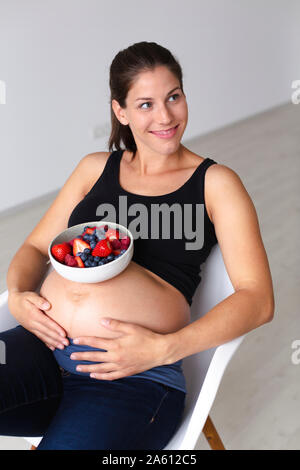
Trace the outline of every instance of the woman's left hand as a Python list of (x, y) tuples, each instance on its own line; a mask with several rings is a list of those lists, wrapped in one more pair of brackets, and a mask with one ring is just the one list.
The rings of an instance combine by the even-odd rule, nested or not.
[(111, 330), (116, 332), (120, 332), (120, 336), (116, 338), (103, 338), (91, 336), (84, 336), (74, 339), (74, 344), (87, 345), (97, 348), (104, 349), (106, 351), (88, 351), (72, 353), (71, 359), (92, 361), (98, 364), (80, 364), (75, 368), (81, 372), (88, 372), (94, 378), (104, 380), (113, 380), (136, 374), (160, 365), (167, 364), (167, 335), (156, 333), (149, 329), (136, 324), (113, 319), (109, 319), (109, 324), (104, 324), (101, 318), (102, 325)]

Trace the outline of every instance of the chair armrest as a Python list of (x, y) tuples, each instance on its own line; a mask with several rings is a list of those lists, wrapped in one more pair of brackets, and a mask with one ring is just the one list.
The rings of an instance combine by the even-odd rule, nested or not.
[(5, 290), (0, 296), (0, 332), (3, 331), (16, 327), (19, 323), (18, 322), (13, 316), (10, 312), (8, 306), (8, 290)]
[[(195, 396), (196, 389), (186, 396), (186, 406), (181, 425), (179, 429), (164, 449), (169, 450), (194, 450), (201, 432), (204, 426), (214, 401), (223, 376), (228, 365), (233, 356), (242, 342), (246, 335), (243, 335), (213, 349), (203, 352), (212, 354), (208, 369), (201, 372), (205, 375), (199, 396)], [(193, 365), (194, 370), (197, 370), (197, 365), (202, 353), (197, 354), (183, 359), (183, 361), (190, 361), (189, 368)], [(198, 367), (199, 374), (201, 368)]]

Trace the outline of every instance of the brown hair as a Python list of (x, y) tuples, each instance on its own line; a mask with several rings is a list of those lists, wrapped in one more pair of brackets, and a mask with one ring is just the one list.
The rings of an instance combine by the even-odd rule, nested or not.
[(182, 74), (181, 66), (168, 49), (154, 42), (149, 42), (143, 41), (132, 45), (127, 48), (120, 51), (114, 58), (111, 64), (110, 69), (109, 83), (111, 94), (110, 98), (111, 116), (111, 132), (108, 143), (109, 151), (114, 151), (113, 146), (115, 146), (115, 150), (121, 150), (121, 143), (122, 141), (126, 149), (134, 153), (133, 157), (137, 149), (135, 141), (129, 125), (122, 125), (117, 118), (112, 108), (112, 100), (116, 100), (122, 108), (126, 108), (126, 100), (128, 92), (140, 73), (146, 71), (152, 71), (155, 67), (163, 65), (167, 67), (178, 79), (183, 93)]

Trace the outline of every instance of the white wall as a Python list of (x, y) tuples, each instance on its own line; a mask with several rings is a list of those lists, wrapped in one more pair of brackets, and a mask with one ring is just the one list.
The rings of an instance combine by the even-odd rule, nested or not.
[(6, 104), (0, 104), (0, 156), (1, 160), (0, 211), (60, 188), (79, 160), (89, 152), (106, 151), (109, 134), (100, 139), (93, 139), (89, 132), (95, 125), (110, 124), (108, 72), (111, 61), (118, 51), (142, 40), (154, 41), (170, 49), (183, 66), (184, 87), (189, 107), (189, 123), (184, 135), (184, 141), (280, 104), (290, 101), (292, 80), (300, 79), (298, 50), (300, 41), (299, 25), (300, 2), (296, 0), (154, 0), (105, 1), (93, 0), (0, 0), (0, 80), (6, 81)]

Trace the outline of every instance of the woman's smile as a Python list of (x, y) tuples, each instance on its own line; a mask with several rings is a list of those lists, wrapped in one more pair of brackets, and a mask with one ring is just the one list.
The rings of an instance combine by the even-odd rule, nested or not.
[(176, 133), (179, 126), (179, 124), (174, 127), (168, 130), (162, 131), (151, 131), (149, 132), (160, 138), (172, 138)]

